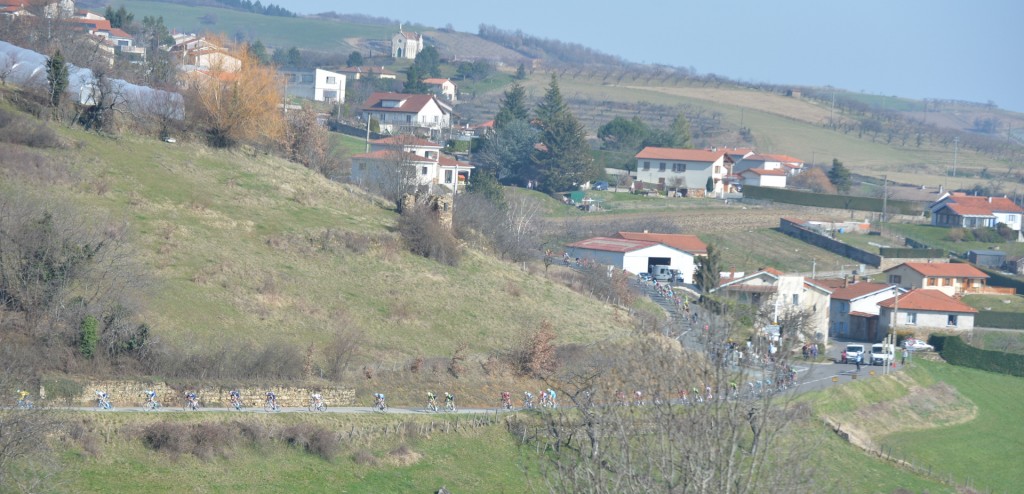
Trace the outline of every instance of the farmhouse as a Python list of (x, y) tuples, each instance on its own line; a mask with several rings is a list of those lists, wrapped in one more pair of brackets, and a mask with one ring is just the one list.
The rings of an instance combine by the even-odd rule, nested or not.
[(321, 101), (339, 103), (343, 103), (345, 98), (346, 75), (317, 68), (311, 71), (280, 70), (279, 75), (283, 78), (286, 96), (292, 96), (314, 101)]
[(364, 120), (376, 119), (380, 126), (381, 132), (397, 134), (416, 133), (425, 131), (433, 135), (438, 134), (441, 129), (449, 127), (452, 108), (439, 100), (436, 96), (429, 94), (373, 93), (362, 107), (362, 116)]
[(750, 168), (738, 173), (743, 185), (748, 185), (766, 187), (785, 188), (787, 180), (787, 173), (780, 169)]
[(683, 277), (683, 282), (689, 284), (693, 283), (694, 258), (692, 254), (652, 241), (604, 237), (595, 237), (566, 245), (569, 257), (590, 260), (604, 265), (613, 266), (634, 274), (649, 272), (654, 265), (666, 265), (678, 271)]
[(436, 95), (449, 102), (454, 103), (457, 101), (457, 87), (451, 80), (443, 78), (426, 78), (423, 81), (431, 93)]
[(969, 330), (974, 328), (974, 318), (977, 310), (966, 304), (937, 290), (917, 289), (880, 302), (879, 327), (883, 335), (888, 333), (890, 328), (911, 327), (934, 329)]
[(1010, 199), (1003, 197), (991, 197), (969, 196), (962, 193), (946, 193), (929, 207), (931, 214), (931, 224), (935, 226), (968, 228), (995, 227), (1001, 223), (1015, 231), (1017, 241), (1024, 241), (1024, 237), (1021, 233), (1022, 217), (1024, 210)]
[(893, 297), (894, 290), (903, 290), (888, 284), (853, 280), (843, 279), (819, 279), (814, 282), (832, 289), (829, 314), (830, 326), (829, 333), (831, 337), (849, 338), (864, 341), (877, 342), (882, 340), (886, 333), (878, 329), (879, 309), (878, 303)]
[(441, 153), (442, 145), (410, 135), (399, 135), (370, 142), (370, 152), (352, 155), (351, 181), (362, 186), (374, 185), (386, 188), (394, 186), (402, 187), (435, 186), (442, 186), (448, 191), (464, 186), (468, 181), (474, 166), (468, 163), (458, 161)]
[(968, 293), (984, 293), (986, 289), (986, 280), (990, 277), (985, 273), (967, 263), (913, 263), (909, 262), (895, 266), (884, 271), (887, 276), (888, 282), (909, 290), (917, 289), (936, 290), (950, 296)]
[(757, 307), (762, 314), (770, 314), (771, 323), (775, 323), (788, 315), (802, 313), (806, 315), (809, 329), (813, 334), (815, 340), (828, 346), (830, 290), (815, 280), (809, 280), (799, 275), (788, 275), (772, 268), (763, 268), (757, 272), (743, 276), (731, 276), (722, 278), (720, 286), (713, 291), (738, 301)]
[(724, 192), (723, 179), (729, 172), (732, 162), (725, 151), (716, 151), (652, 147), (648, 146), (634, 156), (637, 160), (636, 177), (639, 182), (658, 184), (659, 188), (680, 193), (685, 196), (704, 197), (708, 191), (707, 185), (710, 178), (711, 183), (710, 192), (716, 194)]
[(187, 72), (198, 71), (208, 71), (213, 70), (223, 72), (237, 72), (241, 67), (241, 60), (228, 54), (226, 50), (203, 37), (192, 35), (179, 34), (174, 36), (175, 43), (170, 49), (171, 55), (177, 58), (183, 71)]

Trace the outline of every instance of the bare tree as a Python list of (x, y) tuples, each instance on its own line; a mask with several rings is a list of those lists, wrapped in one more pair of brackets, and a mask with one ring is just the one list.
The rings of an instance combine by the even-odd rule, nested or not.
[[(513, 422), (510, 426), (525, 444), (539, 452), (540, 482), (552, 492), (641, 493), (659, 492), (714, 493), (804, 492), (813, 491), (812, 443), (785, 440), (787, 432), (804, 425), (809, 412), (786, 395), (778, 394), (764, 384), (768, 378), (777, 383), (775, 373), (784, 370), (788, 353), (778, 352), (773, 365), (735, 366), (736, 352), (728, 342), (740, 331), (724, 314), (711, 317), (700, 347), (681, 348), (678, 341), (657, 335), (640, 336), (632, 341), (595, 347), (571, 364), (567, 364), (548, 382), (560, 392), (561, 405), (572, 405), (571, 410), (544, 411), (541, 421)], [(757, 388), (746, 383), (761, 382)]]
[(330, 137), (327, 128), (320, 122), (316, 113), (308, 108), (298, 112), (291, 112), (288, 121), (288, 141), (293, 159), (333, 180), (341, 180), (343, 172), (342, 161), (331, 148)]
[(7, 52), (0, 61), (0, 85), (6, 85), (8, 77), (12, 74), (19, 61), (18, 54), (14, 52)]

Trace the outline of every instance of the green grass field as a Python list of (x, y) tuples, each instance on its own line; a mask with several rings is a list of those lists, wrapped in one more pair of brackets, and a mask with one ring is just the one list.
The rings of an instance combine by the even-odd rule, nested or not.
[(1017, 295), (966, 295), (961, 300), (965, 303), (981, 311), (986, 310), (992, 310), (1002, 312), (1011, 312), (1024, 314), (1024, 297)]
[[(850, 383), (809, 395), (818, 414), (829, 416), (853, 430), (860, 430), (876, 446), (933, 473), (933, 480), (951, 480), (958, 485), (969, 483), (982, 492), (1014, 492), (1024, 479), (1024, 473), (1016, 466), (1017, 454), (1024, 445), (1024, 428), (1020, 428), (1020, 404), (1024, 398), (1024, 379), (919, 359), (907, 370), (895, 376)], [(856, 474), (837, 472), (856, 483)], [(909, 472), (902, 475), (913, 478)]]
[(989, 250), (995, 247), (1007, 253), (1007, 256), (1015, 256), (1024, 255), (1024, 243), (1012, 242), (990, 243), (971, 241), (963, 241), (955, 242), (947, 238), (952, 230), (948, 228), (926, 225), (889, 223), (885, 225), (885, 229), (898, 234), (924, 243), (934, 248), (940, 248), (957, 253), (964, 253), (971, 250)]

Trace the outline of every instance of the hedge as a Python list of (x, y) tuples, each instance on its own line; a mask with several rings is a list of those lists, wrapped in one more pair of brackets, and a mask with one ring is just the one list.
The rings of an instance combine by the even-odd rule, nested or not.
[(976, 327), (991, 328), (1016, 329), (1020, 329), (1024, 330), (1024, 314), (1020, 313), (1011, 312), (989, 311), (981, 310), (975, 315), (974, 323)]
[[(744, 198), (767, 200), (784, 203), (827, 208), (882, 212), (883, 203), (881, 199), (870, 197), (823, 194), (770, 187), (763, 187), (747, 185), (743, 187)], [(921, 215), (924, 207), (921, 203), (897, 200), (888, 200), (888, 212), (894, 214)]]
[(945, 360), (950, 364), (1021, 377), (1024, 377), (1024, 355), (1018, 354), (979, 349), (969, 345), (962, 340), (960, 336), (944, 336), (932, 334), (929, 338), (929, 343), (933, 345)]

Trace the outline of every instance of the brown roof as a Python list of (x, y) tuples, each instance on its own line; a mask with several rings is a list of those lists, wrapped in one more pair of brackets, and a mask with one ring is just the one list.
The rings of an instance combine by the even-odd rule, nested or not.
[[(841, 285), (842, 280), (814, 280), (820, 284), (824, 284), (832, 289), (831, 299), (836, 300), (843, 300), (850, 301), (887, 289), (891, 290), (892, 286), (884, 283), (862, 282), (849, 284), (845, 287)], [(834, 285), (833, 281), (840, 281), (839, 287)], [(822, 283), (827, 281), (829, 283)]]
[(444, 78), (426, 78), (422, 80), (425, 84), (434, 85), (440, 85), (445, 83), (446, 82), (452, 82), (448, 79)]
[[(924, 289), (916, 289), (898, 296), (898, 310), (913, 310), (943, 312), (978, 313), (976, 309), (938, 290)], [(896, 297), (878, 303), (879, 307), (892, 308), (896, 307)]]
[[(435, 96), (428, 94), (379, 93), (373, 93), (365, 103), (361, 109), (386, 112), (411, 113), (418, 113), (432, 101), (436, 101)], [(397, 100), (403, 102), (397, 107), (384, 107), (381, 105), (384, 100)], [(445, 106), (438, 103), (438, 105), (444, 112)]]
[(782, 163), (803, 163), (803, 161), (786, 155), (776, 154), (756, 154), (743, 159), (754, 161), (776, 161)]
[(993, 211), (989, 208), (985, 206), (979, 206), (955, 203), (947, 203), (940, 209), (948, 209), (961, 216), (977, 216), (994, 217)]
[(605, 237), (595, 237), (566, 245), (569, 247), (581, 248), (594, 250), (614, 252), (630, 252), (653, 246), (659, 245), (659, 243), (647, 241)]
[(693, 149), (685, 149), (654, 147), (647, 146), (634, 156), (638, 159), (654, 159), (680, 161), (705, 162), (715, 162), (727, 152), (723, 151), (713, 151)]
[(986, 279), (990, 277), (987, 274), (969, 264), (963, 263), (919, 263), (907, 262), (884, 271), (887, 272), (891, 271), (901, 266), (905, 266), (927, 277), (946, 277), (977, 278)]
[(628, 232), (619, 232), (615, 235), (620, 238), (632, 240), (641, 240), (661, 243), (675, 249), (693, 254), (707, 254), (707, 245), (695, 235), (679, 234)]

